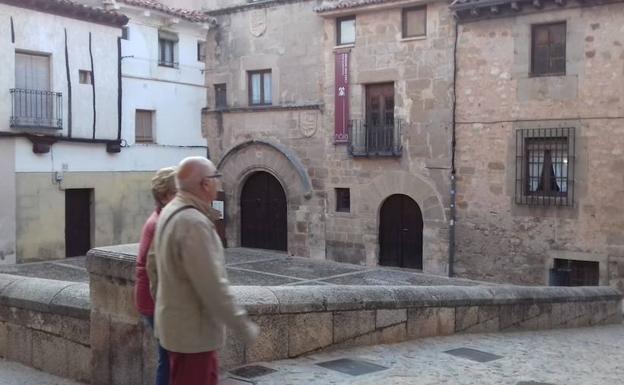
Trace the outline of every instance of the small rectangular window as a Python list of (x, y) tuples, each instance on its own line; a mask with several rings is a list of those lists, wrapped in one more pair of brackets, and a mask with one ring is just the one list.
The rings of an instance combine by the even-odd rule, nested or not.
[(137, 143), (154, 143), (153, 130), (153, 116), (154, 112), (149, 110), (141, 110), (137, 109), (135, 115), (135, 139)]
[(548, 206), (552, 205), (559, 206), (572, 206), (574, 201), (574, 152), (575, 148), (574, 135), (574, 128), (538, 128), (517, 130), (516, 147), (516, 203), (521, 204)]
[(197, 44), (197, 60), (203, 62), (205, 62), (206, 58), (206, 43), (203, 41), (198, 41)]
[(249, 71), (248, 74), (249, 102), (250, 105), (272, 105), (272, 83), (271, 70), (262, 70), (260, 71)]
[(426, 19), (427, 10), (426, 6), (416, 7), (406, 8), (402, 10), (402, 34), (403, 38), (417, 37), (426, 36), (426, 25), (427, 17)]
[(350, 212), (350, 188), (335, 188), (336, 196), (336, 212)]
[(566, 71), (566, 22), (552, 24), (536, 25), (532, 26), (532, 45), (531, 74), (535, 76), (542, 76), (549, 75), (554, 76), (561, 75), (565, 75)]
[(175, 52), (178, 41), (178, 37), (175, 33), (164, 31), (159, 31), (159, 66), (163, 66), (167, 67), (178, 68), (178, 64), (175, 59), (176, 59), (176, 52)]
[(92, 72), (87, 70), (79, 70), (79, 83), (82, 84), (91, 84), (93, 83), (92, 78)]
[(227, 89), (226, 84), (216, 84), (214, 85), (215, 95), (215, 108), (219, 109), (226, 108), (227, 106)]
[(337, 45), (355, 44), (356, 34), (356, 20), (355, 16), (349, 16), (347, 17), (338, 18), (336, 22), (337, 38)]
[(122, 33), (121, 38), (125, 40), (129, 40), (129, 28), (128, 26), (124, 26), (123, 28), (122, 26)]
[(599, 262), (591, 261), (586, 261), (563, 259), (555, 259), (553, 268), (550, 271), (550, 286), (595, 286), (599, 285)]

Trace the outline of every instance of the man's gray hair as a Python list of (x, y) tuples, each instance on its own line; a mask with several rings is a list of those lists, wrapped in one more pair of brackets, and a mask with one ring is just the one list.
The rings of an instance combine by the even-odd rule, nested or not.
[(176, 184), (179, 190), (183, 191), (192, 192), (198, 189), (202, 180), (206, 175), (214, 172), (216, 168), (210, 160), (200, 156), (193, 157), (187, 157), (181, 161), (178, 167), (176, 175)]

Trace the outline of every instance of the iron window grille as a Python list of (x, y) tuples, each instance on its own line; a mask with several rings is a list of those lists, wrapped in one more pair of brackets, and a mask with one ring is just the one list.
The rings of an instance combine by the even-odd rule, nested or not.
[(575, 128), (568, 127), (566, 128), (547, 128), (521, 129), (516, 131), (516, 165), (515, 202), (520, 205), (543, 206), (574, 206), (574, 178)]
[(63, 102), (62, 93), (42, 90), (20, 89), (10, 89), (11, 99), (11, 105), (10, 128), (35, 128), (52, 129), (62, 129)]
[(531, 75), (536, 76), (561, 76), (566, 74), (566, 22), (536, 25), (532, 26), (531, 65)]
[(349, 121), (349, 141), (348, 150), (351, 156), (356, 157), (400, 157), (402, 154), (402, 129), (404, 124), (403, 120), (391, 116), (382, 121), (366, 121), (354, 119)]

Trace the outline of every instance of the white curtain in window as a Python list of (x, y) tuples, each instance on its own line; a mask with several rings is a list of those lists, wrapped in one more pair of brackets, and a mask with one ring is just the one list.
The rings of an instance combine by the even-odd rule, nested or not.
[(544, 150), (528, 150), (528, 176), (529, 192), (537, 192), (541, 181), (544, 167)]
[(555, 180), (560, 192), (567, 192), (567, 184), (568, 164), (568, 160), (565, 151), (561, 150), (552, 150), (551, 153), (553, 167), (553, 171), (555, 176)]
[(261, 102), (261, 74), (252, 74), (251, 77), (252, 99), (252, 103), (255, 104), (260, 104)]
[(266, 104), (271, 104), (272, 102), (272, 93), (271, 84), (272, 86), (271, 79), (271, 73), (264, 73), (263, 79), (264, 85), (264, 101), (262, 101)]

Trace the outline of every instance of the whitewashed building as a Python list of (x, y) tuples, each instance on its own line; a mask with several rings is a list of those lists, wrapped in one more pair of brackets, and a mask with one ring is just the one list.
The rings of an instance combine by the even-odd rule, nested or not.
[(207, 154), (201, 131), (201, 108), (205, 106), (203, 63), (198, 58), (198, 44), (208, 25), (194, 18), (202, 15), (192, 12), (154, 7), (154, 3), (130, 1), (126, 3), (107, 1), (85, 5), (66, 0), (0, 0), (0, 169), (0, 264), (55, 259), (84, 254), (90, 247), (138, 241), (142, 224), (153, 208), (149, 182), (154, 170), (177, 163), (186, 156)]

